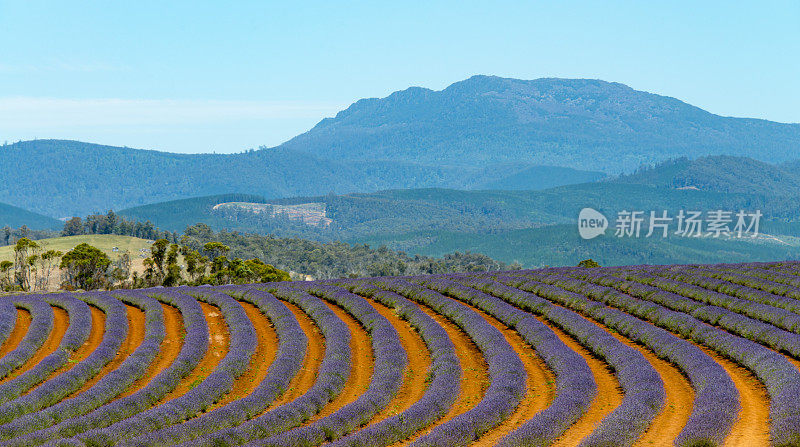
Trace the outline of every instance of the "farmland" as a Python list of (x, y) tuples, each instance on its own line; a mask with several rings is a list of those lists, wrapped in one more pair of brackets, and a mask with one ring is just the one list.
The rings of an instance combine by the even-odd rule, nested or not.
[(566, 268), (406, 277), (385, 277), (241, 285), (162, 288), (79, 293), (23, 294), (0, 297), (0, 446), (59, 445), (200, 445), (460, 446), (465, 445), (536, 446), (647, 446), (651, 445), (800, 446), (800, 262), (777, 263)]

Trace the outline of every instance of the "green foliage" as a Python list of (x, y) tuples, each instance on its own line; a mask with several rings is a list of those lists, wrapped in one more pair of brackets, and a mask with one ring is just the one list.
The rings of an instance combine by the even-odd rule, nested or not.
[(597, 268), (601, 267), (599, 263), (598, 263), (592, 259), (587, 259), (580, 261), (577, 266), (579, 267), (590, 268)]
[(60, 267), (65, 270), (65, 276), (67, 283), (74, 287), (86, 290), (96, 289), (101, 288), (107, 285), (107, 280), (106, 276), (107, 270), (111, 263), (109, 257), (99, 249), (83, 242), (77, 246), (62, 257)]

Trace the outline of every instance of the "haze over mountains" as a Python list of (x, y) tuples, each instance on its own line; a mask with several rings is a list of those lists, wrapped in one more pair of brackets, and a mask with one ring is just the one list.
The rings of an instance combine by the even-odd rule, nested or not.
[(36, 140), (0, 147), (0, 201), (53, 217), (63, 217), (192, 197), (230, 193), (246, 193), (272, 198), (380, 191), (387, 189), (429, 188), (535, 190), (599, 180), (606, 175), (633, 171), (641, 165), (682, 156), (695, 157), (718, 154), (749, 157), (767, 163), (789, 162), (800, 154), (800, 124), (785, 124), (753, 119), (720, 117), (672, 98), (637, 91), (618, 83), (577, 79), (542, 79), (527, 81), (479, 75), (437, 91), (413, 87), (380, 99), (363, 99), (280, 146), (236, 154), (175, 154), (57, 140)]

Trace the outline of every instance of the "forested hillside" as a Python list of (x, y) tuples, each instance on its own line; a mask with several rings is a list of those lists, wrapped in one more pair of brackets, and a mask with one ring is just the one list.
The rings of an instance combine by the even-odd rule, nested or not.
[(35, 229), (54, 229), (60, 227), (61, 222), (56, 219), (26, 210), (22, 208), (10, 205), (4, 203), (0, 203), (0, 227), (17, 227), (26, 226)]
[(660, 163), (655, 166), (643, 168), (632, 174), (614, 180), (619, 183), (634, 183), (657, 187), (680, 188), (692, 188), (706, 191), (729, 192), (775, 196), (800, 196), (800, 172), (797, 168), (796, 162), (777, 165), (767, 163), (744, 157), (722, 156), (709, 156), (696, 159), (681, 158)]
[(636, 91), (622, 84), (580, 79), (542, 79), (527, 81), (479, 75), (437, 91), (414, 87), (383, 98), (361, 99), (332, 118), (326, 118), (310, 130), (277, 147), (232, 154), (175, 154), (57, 140), (34, 140), (0, 147), (0, 198), (2, 202), (59, 218), (199, 196), (240, 193), (276, 198), (416, 188), (535, 190), (599, 180), (606, 174), (630, 173), (640, 166), (682, 156), (693, 158), (709, 155), (745, 156), (771, 163), (792, 161), (800, 150), (800, 125), (717, 116), (672, 98)]
[(623, 84), (586, 79), (547, 79), (523, 80), (486, 76), (475, 76), (438, 91), (413, 87), (380, 99), (374, 98), (360, 100), (333, 118), (323, 120), (310, 131), (291, 140), (280, 147), (309, 152), (319, 157), (332, 159), (412, 161), (425, 164), (468, 166), (477, 163), (520, 162), (617, 173), (637, 169), (640, 165), (682, 156), (695, 157), (718, 154), (745, 156), (768, 162), (782, 162), (796, 158), (800, 145), (800, 124), (785, 124), (753, 119), (721, 117), (672, 98), (635, 90)]

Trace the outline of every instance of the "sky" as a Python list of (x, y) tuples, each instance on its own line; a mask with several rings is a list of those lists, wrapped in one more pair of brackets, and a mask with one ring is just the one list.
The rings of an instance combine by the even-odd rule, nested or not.
[(414, 85), (438, 90), (476, 74), (532, 79), (543, 77), (593, 78), (624, 83), (636, 89), (671, 96), (720, 115), (800, 123), (800, 0), (736, 2), (724, 1), (521, 1), (285, 2), (259, 1), (79, 1), (0, 0), (0, 143), (39, 138), (59, 138), (174, 152), (235, 152), (282, 143), (363, 97), (381, 97)]

